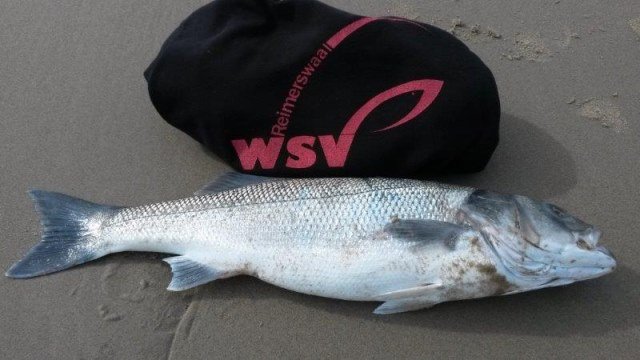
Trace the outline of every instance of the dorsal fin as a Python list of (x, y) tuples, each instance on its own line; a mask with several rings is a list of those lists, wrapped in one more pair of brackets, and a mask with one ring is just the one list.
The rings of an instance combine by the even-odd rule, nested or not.
[(219, 177), (206, 185), (194, 194), (197, 196), (205, 195), (227, 191), (244, 187), (251, 185), (280, 180), (279, 178), (264, 177), (233, 172), (230, 172)]

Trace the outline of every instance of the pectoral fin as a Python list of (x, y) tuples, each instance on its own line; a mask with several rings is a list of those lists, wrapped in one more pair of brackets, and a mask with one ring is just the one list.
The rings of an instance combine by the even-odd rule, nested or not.
[(394, 238), (418, 243), (422, 244), (437, 243), (441, 244), (451, 249), (455, 248), (456, 243), (458, 239), (469, 231), (469, 229), (456, 224), (431, 220), (395, 220), (385, 226), (384, 232), (388, 234)]

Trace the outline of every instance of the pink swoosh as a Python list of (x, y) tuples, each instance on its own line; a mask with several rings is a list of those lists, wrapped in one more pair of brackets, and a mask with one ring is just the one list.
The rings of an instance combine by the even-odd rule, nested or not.
[(376, 21), (390, 21), (403, 22), (417, 26), (425, 30), (428, 30), (423, 25), (417, 22), (410, 20), (402, 18), (396, 17), (384, 17), (378, 18), (364, 17), (350, 24), (343, 28), (329, 39), (325, 43), (332, 48), (335, 48), (340, 45), (343, 41), (361, 28), (369, 24)]
[(375, 132), (381, 132), (389, 130), (405, 124), (413, 120), (425, 111), (433, 102), (437, 97), (444, 85), (444, 81), (429, 79), (423, 79), (409, 82), (390, 89), (376, 96), (370, 100), (355, 113), (346, 124), (341, 135), (354, 135), (367, 117), (378, 107), (387, 101), (410, 92), (419, 91), (423, 92), (418, 102), (408, 114), (398, 121)]
[(348, 37), (355, 32), (364, 26), (374, 21), (379, 20), (375, 18), (365, 17), (358, 20), (348, 25), (342, 29), (330, 38), (326, 43), (328, 45), (332, 48), (335, 48)]

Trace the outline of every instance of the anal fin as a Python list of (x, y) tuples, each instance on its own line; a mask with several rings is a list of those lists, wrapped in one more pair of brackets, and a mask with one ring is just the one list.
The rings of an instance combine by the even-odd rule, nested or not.
[(192, 259), (186, 256), (177, 256), (165, 259), (163, 260), (171, 266), (173, 276), (171, 282), (168, 287), (168, 291), (182, 291), (196, 287), (218, 279), (227, 278), (236, 275), (235, 272), (222, 269)]

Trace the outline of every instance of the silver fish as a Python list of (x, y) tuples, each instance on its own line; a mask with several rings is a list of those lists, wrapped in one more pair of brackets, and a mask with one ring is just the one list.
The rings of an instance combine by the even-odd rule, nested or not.
[(277, 286), (305, 294), (355, 301), (381, 301), (375, 314), (390, 314), (427, 308), (442, 302), (517, 293), (599, 277), (614, 270), (617, 262), (609, 251), (598, 245), (601, 232), (553, 205), (527, 198), (415, 180), (375, 179), (272, 179), (231, 173), (220, 178), (191, 198), (136, 207), (103, 206), (55, 193), (36, 191), (30, 193), (41, 216), (43, 231), (42, 241), (5, 273), (11, 278), (28, 278), (55, 272), (117, 252), (130, 251), (157, 252), (178, 255), (165, 260), (172, 268), (173, 277), (168, 289), (174, 291), (189, 289), (215, 280), (241, 275), (250, 275)]

